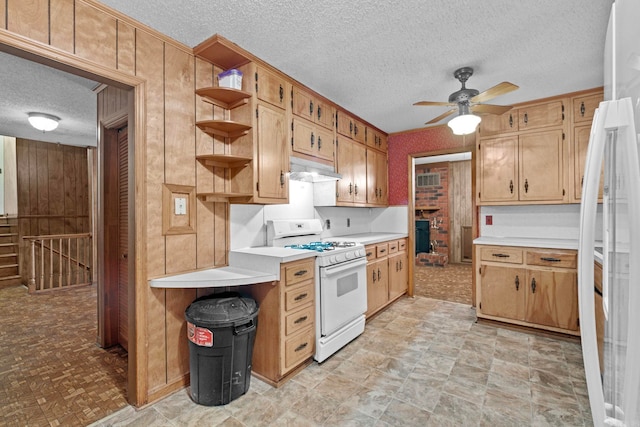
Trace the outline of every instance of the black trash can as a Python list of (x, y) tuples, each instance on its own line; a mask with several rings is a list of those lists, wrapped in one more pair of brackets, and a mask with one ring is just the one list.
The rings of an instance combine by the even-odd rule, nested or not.
[(255, 300), (241, 296), (235, 293), (224, 293), (196, 299), (185, 311), (190, 352), (190, 371), (191, 397), (195, 403), (208, 406), (224, 405), (246, 393), (250, 385), (252, 356), (257, 324), (258, 306)]

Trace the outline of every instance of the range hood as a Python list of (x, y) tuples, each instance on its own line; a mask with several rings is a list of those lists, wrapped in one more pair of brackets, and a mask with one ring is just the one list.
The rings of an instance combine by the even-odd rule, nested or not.
[(334, 171), (334, 167), (320, 163), (292, 156), (290, 158), (290, 180), (310, 182), (314, 183), (319, 182), (336, 181), (342, 178), (342, 176)]

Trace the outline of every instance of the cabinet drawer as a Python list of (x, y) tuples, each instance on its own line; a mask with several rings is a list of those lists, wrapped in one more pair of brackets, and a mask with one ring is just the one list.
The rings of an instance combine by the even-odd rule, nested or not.
[(387, 243), (383, 243), (381, 244), (377, 244), (376, 247), (376, 257), (379, 258), (387, 256), (389, 251), (389, 244)]
[(397, 253), (399, 250), (399, 246), (398, 241), (393, 241), (388, 243), (388, 253), (390, 254)]
[(312, 257), (310, 260), (306, 260), (303, 262), (285, 266), (285, 277), (286, 285), (289, 286), (296, 284), (314, 277), (315, 260)]
[(407, 240), (406, 239), (402, 239), (398, 241), (398, 247), (399, 251), (405, 251), (406, 249)]
[(365, 247), (367, 261), (370, 261), (376, 258), (376, 246), (374, 245), (369, 245)]
[(309, 306), (293, 313), (286, 315), (285, 320), (285, 335), (290, 335), (300, 330), (313, 325), (314, 321), (314, 309), (313, 305), (309, 305)]
[(542, 250), (536, 251), (528, 250), (526, 256), (527, 265), (543, 266), (565, 268), (571, 268), (575, 269), (577, 266), (577, 255), (575, 252), (553, 251)]
[(313, 300), (314, 292), (314, 282), (309, 282), (308, 284), (292, 289), (285, 291), (285, 310), (289, 311), (302, 306), (308, 303)]
[(303, 361), (312, 355), (314, 351), (314, 334), (312, 328), (303, 331), (298, 334), (288, 338), (285, 342), (284, 367), (285, 371), (297, 365), (298, 363)]
[(482, 261), (489, 261), (518, 264), (521, 264), (523, 260), (522, 250), (517, 248), (505, 247), (482, 247), (480, 250), (480, 257)]

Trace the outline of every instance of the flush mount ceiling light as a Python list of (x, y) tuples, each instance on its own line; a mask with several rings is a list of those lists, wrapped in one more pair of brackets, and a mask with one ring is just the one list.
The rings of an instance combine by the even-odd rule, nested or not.
[(480, 117), (469, 112), (469, 108), (468, 104), (461, 103), (459, 106), (459, 110), (460, 114), (456, 117), (448, 122), (448, 126), (452, 129), (452, 132), (456, 135), (465, 135), (470, 134), (475, 132), (477, 126), (481, 121)]
[(60, 118), (49, 114), (31, 112), (33, 113), (28, 113), (28, 119), (30, 124), (35, 128), (43, 132), (47, 131), (51, 131), (57, 128)]

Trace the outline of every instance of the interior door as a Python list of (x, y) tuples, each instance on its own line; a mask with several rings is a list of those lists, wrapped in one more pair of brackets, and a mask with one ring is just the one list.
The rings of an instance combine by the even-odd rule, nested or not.
[(118, 131), (118, 142), (117, 146), (118, 156), (118, 340), (121, 346), (128, 351), (128, 135), (127, 126)]

